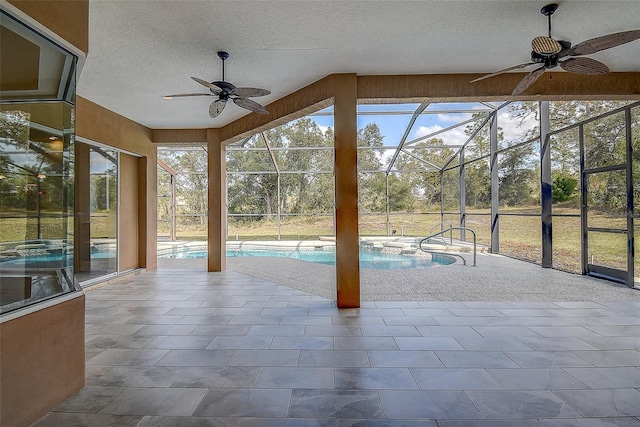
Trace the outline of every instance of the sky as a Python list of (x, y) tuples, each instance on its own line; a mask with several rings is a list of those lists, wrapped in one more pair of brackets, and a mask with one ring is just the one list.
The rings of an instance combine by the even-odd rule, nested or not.
[[(488, 110), (487, 106), (479, 103), (444, 103), (442, 104), (432, 104), (424, 111), (433, 111), (433, 114), (422, 114), (415, 122), (408, 137), (407, 142), (426, 136), (472, 118), (472, 113), (465, 111), (472, 110)], [(411, 114), (383, 115), (365, 114), (369, 111), (386, 111), (411, 112), (415, 111), (419, 104), (386, 104), (382, 105), (358, 105), (358, 127), (362, 128), (375, 121), (384, 137), (384, 146), (396, 146), (401, 139), (411, 118)], [(521, 126), (517, 121), (509, 119), (508, 106), (498, 112), (498, 124), (504, 134), (505, 141), (518, 140), (525, 131), (537, 125), (536, 117), (530, 117)], [(465, 133), (466, 125), (462, 125), (434, 136), (442, 139), (446, 145), (461, 145), (469, 138)], [(333, 126), (333, 117), (329, 115), (315, 115), (310, 117), (324, 130)], [(329, 107), (322, 112), (331, 112), (333, 107)]]

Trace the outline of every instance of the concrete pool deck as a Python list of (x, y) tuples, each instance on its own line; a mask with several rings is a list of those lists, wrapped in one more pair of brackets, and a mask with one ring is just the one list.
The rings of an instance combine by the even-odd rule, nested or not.
[[(361, 268), (361, 301), (502, 301), (543, 302), (566, 301), (614, 301), (627, 300), (640, 301), (640, 291), (613, 282), (551, 269), (543, 269), (538, 265), (498, 255), (478, 253), (476, 267), (470, 266), (471, 254), (464, 254), (468, 261), (467, 267), (458, 262), (452, 265), (421, 269), (371, 270)], [(335, 267), (316, 263), (278, 257), (228, 257), (227, 269), (286, 286), (315, 295), (334, 300), (336, 296)], [(158, 269), (173, 269), (206, 270), (206, 259), (174, 259), (158, 258)]]

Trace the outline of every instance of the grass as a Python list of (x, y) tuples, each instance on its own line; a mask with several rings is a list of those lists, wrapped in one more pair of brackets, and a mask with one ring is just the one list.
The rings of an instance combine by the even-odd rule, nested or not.
[[(34, 215), (29, 217), (0, 217), (0, 242), (11, 242), (29, 240), (33, 240), (38, 238), (37, 227), (37, 219)], [(65, 239), (72, 238), (73, 230), (73, 216), (69, 213), (65, 219), (61, 212), (48, 212), (44, 211), (40, 220), (41, 234), (44, 239)], [(116, 222), (115, 217), (117, 211), (113, 210), (107, 214), (92, 214), (91, 223), (91, 234), (92, 238), (108, 238), (116, 236)]]
[[(501, 208), (499, 228), (500, 238), (500, 253), (536, 263), (541, 263), (541, 224), (539, 216), (518, 216), (505, 214), (529, 213), (539, 212), (539, 207), (534, 206), (523, 208)], [(581, 272), (581, 225), (579, 217), (554, 216), (552, 232), (554, 237), (553, 248), (553, 263), (555, 268), (576, 273)], [(589, 257), (593, 263), (626, 270), (626, 234), (590, 233)], [(333, 236), (333, 216), (315, 216), (313, 217), (296, 217), (283, 219), (280, 228), (280, 240), (316, 239), (320, 236)], [(390, 230), (396, 230), (396, 235), (419, 237), (429, 235), (433, 226), (437, 232), (440, 219), (439, 213), (395, 213), (390, 215)], [(228, 225), (229, 240), (276, 240), (278, 235), (277, 221), (241, 222), (231, 220)], [(476, 230), (478, 243), (487, 246), (491, 244), (490, 218), (487, 210), (478, 212), (471, 211), (467, 212), (466, 226)], [(360, 236), (387, 236), (386, 214), (361, 214), (359, 218)], [(590, 227), (620, 227), (625, 222), (607, 215), (593, 213), (590, 217)], [(206, 230), (186, 229), (178, 231), (178, 238), (182, 240), (206, 240)], [(570, 207), (554, 206), (554, 214), (579, 214), (579, 210)], [(445, 218), (450, 220), (455, 227), (459, 225), (458, 215), (447, 215)], [(635, 269), (640, 272), (640, 258), (636, 263)], [(467, 240), (471, 242), (471, 235), (467, 232)], [(640, 224), (637, 232), (640, 237)], [(454, 233), (455, 239), (460, 236)]]
[[(541, 263), (541, 230), (540, 217), (501, 215), (499, 224), (500, 240), (500, 253), (533, 262)], [(581, 273), (581, 233), (579, 217), (553, 216), (553, 267), (567, 271)], [(589, 250), (590, 263), (626, 270), (626, 234), (590, 233)], [(331, 215), (318, 215), (307, 217), (289, 217), (282, 220), (279, 232), (281, 240), (307, 240), (334, 235), (334, 221)], [(440, 213), (395, 213), (390, 215), (390, 230), (396, 230), (396, 235), (419, 237), (428, 235), (433, 227), (439, 225)], [(256, 221), (242, 222), (231, 219), (228, 225), (228, 240), (278, 240), (278, 221)], [(0, 222), (0, 242), (17, 241), (36, 238), (36, 218), (3, 218)], [(468, 211), (466, 225), (476, 231), (478, 244), (490, 246), (490, 216), (486, 210), (480, 212)], [(386, 214), (361, 214), (359, 218), (360, 234), (364, 236), (387, 236)], [(66, 239), (64, 221), (60, 218), (43, 217), (40, 222), (44, 239)], [(110, 215), (92, 217), (92, 237), (115, 236), (114, 217)], [(207, 240), (206, 227), (180, 225), (176, 236), (180, 240)], [(589, 216), (591, 227), (626, 227), (626, 220), (596, 213)], [(502, 214), (540, 211), (535, 206), (524, 209), (501, 209)], [(159, 223), (158, 237), (168, 236), (167, 223)], [(575, 209), (554, 207), (554, 213), (580, 213)], [(458, 215), (446, 215), (455, 227), (459, 224)], [(640, 273), (640, 257), (637, 257), (635, 268)], [(640, 237), (640, 223), (635, 234)], [(55, 211), (45, 213), (55, 215)], [(466, 240), (471, 241), (469, 233)]]

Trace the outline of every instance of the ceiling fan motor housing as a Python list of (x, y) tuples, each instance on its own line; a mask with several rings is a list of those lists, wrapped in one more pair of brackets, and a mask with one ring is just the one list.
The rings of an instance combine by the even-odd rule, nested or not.
[(213, 82), (210, 82), (214, 85), (222, 89), (222, 93), (215, 93), (219, 95), (225, 94), (223, 95), (228, 96), (233, 92), (233, 90), (237, 88), (232, 84), (224, 81), (217, 81)]

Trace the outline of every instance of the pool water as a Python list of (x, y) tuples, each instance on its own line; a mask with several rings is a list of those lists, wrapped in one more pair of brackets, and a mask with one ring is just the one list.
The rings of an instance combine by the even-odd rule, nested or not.
[[(41, 265), (44, 267), (52, 268), (53, 267), (52, 263), (56, 263), (62, 266), (72, 265), (73, 261), (73, 253), (58, 254), (52, 253), (53, 254), (33, 255), (31, 256), (0, 259), (0, 266), (12, 266), (23, 265), (31, 267), (37, 267)], [(116, 254), (115, 251), (106, 251), (102, 252), (91, 252), (91, 259), (98, 259), (115, 258)]]
[[(441, 265), (448, 265), (455, 261), (442, 258), (432, 259), (420, 257), (390, 254), (360, 249), (360, 267), (370, 269), (393, 269), (426, 268)], [(232, 249), (226, 252), (227, 257), (283, 257), (329, 265), (335, 265), (335, 252), (330, 250), (266, 249), (243, 249)], [(175, 252), (161, 257), (166, 258), (183, 259), (206, 258), (208, 252), (200, 250), (191, 251)]]

